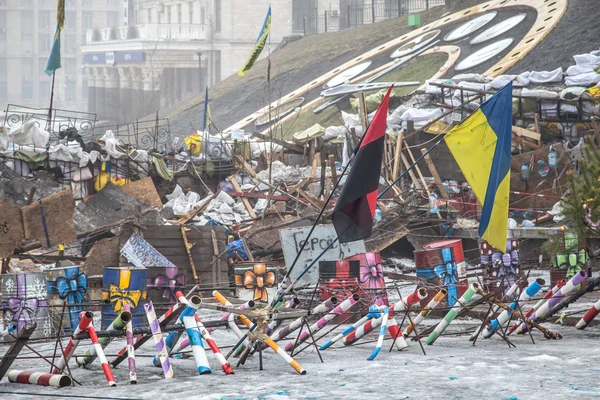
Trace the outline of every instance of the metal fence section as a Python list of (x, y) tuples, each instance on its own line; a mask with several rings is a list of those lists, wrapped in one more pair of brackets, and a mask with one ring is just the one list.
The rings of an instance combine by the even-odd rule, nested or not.
[(60, 139), (59, 134), (70, 128), (76, 128), (78, 135), (85, 140), (89, 140), (93, 134), (96, 122), (96, 114), (92, 113), (69, 110), (42, 108), (33, 108), (13, 104), (9, 104), (5, 111), (4, 126), (10, 130), (18, 127), (30, 121), (35, 121), (35, 125), (50, 132), (50, 143), (55, 143)]
[(98, 125), (94, 137), (98, 138), (104, 135), (107, 130), (111, 130), (117, 139), (121, 141), (126, 145), (130, 145), (136, 149), (149, 150), (153, 150), (159, 152), (167, 152), (178, 147), (182, 144), (177, 142), (173, 147), (170, 130), (169, 120), (166, 118), (159, 118), (150, 120), (137, 121), (129, 123), (112, 125)]
[(333, 32), (341, 30), (379, 22), (389, 19), (400, 17), (409, 14), (424, 11), (434, 7), (446, 5), (446, 0), (373, 0), (370, 2), (362, 2), (358, 6), (356, 2), (340, 2), (340, 8), (337, 10), (329, 10), (321, 11), (314, 7), (299, 8), (295, 10), (295, 14), (293, 18), (293, 31), (307, 35), (317, 33)]

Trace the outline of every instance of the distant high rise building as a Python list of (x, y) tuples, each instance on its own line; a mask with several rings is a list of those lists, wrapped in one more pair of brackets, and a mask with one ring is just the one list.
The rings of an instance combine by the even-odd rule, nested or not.
[[(7, 104), (13, 104), (32, 107), (49, 107), (52, 78), (43, 73), (49, 53), (56, 25), (57, 0), (0, 0), (0, 106), (3, 111)], [(80, 48), (85, 42), (85, 32), (96, 27), (115, 26), (122, 24), (123, 0), (65, 0), (65, 25), (61, 37), (62, 68), (56, 71), (54, 106), (56, 108), (86, 111), (87, 107), (88, 89), (87, 75), (84, 70)]]

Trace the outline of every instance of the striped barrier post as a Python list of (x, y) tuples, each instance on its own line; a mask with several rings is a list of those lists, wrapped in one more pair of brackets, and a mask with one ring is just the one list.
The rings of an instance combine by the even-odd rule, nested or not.
[(297, 340), (293, 340), (285, 346), (285, 351), (290, 352), (294, 350), (299, 345), (304, 342), (310, 337), (310, 333), (316, 333), (324, 327), (338, 315), (345, 313), (347, 311), (358, 302), (360, 298), (358, 294), (354, 294), (348, 298), (334, 308), (331, 312), (326, 314), (320, 319), (311, 325), (308, 329), (301, 332)]
[[(129, 321), (126, 326), (126, 339), (127, 347), (128, 365), (130, 380), (130, 384), (136, 384), (137, 382), (134, 343), (133, 332), (132, 321)], [(123, 306), (124, 310), (131, 313), (131, 307), (127, 302)]]
[[(514, 302), (509, 305), (509, 308), (513, 310), (517, 307), (518, 303), (521, 303), (529, 300), (539, 292), (545, 283), (544, 279), (538, 278), (529, 285), (520, 295), (517, 301)], [(512, 315), (512, 313), (505, 309), (497, 318), (491, 321), (489, 325), (485, 327), (482, 336), (485, 338), (489, 338), (501, 327), (508, 322)]]
[[(587, 273), (582, 270), (576, 274), (545, 303), (529, 317), (530, 320), (535, 321), (541, 321), (552, 314), (552, 309), (568, 294), (572, 291), (587, 278)], [(523, 333), (528, 330), (527, 323), (523, 322), (517, 330), (517, 333)]]
[(385, 335), (387, 324), (389, 313), (389, 308), (385, 305), (382, 309), (383, 313), (382, 317), (382, 321), (376, 347), (372, 353), (368, 358), (369, 362), (370, 361), (374, 360), (381, 350), (381, 349)]
[[(128, 311), (122, 311), (106, 329), (106, 331), (121, 331), (125, 329), (127, 324), (132, 321), (132, 314)], [(97, 357), (96, 351), (95, 347), (91, 347), (93, 348), (88, 349), (84, 356), (75, 358), (77, 363), (79, 367), (84, 367), (92, 363)], [(113, 339), (112, 337), (103, 337), (98, 340), (103, 350)]]
[[(301, 327), (304, 321), (301, 316), (287, 325), (274, 332), (271, 336), (272, 341), (277, 341), (283, 339), (293, 332)], [(316, 306), (309, 314), (314, 315), (320, 314), (328, 312), (332, 309), (337, 305), (338, 301), (336, 297), (332, 297), (327, 300)]]
[(408, 345), (395, 319), (395, 314), (409, 309), (414, 305), (419, 304), (421, 300), (427, 298), (427, 290), (422, 287), (414, 291), (414, 292), (407, 296), (405, 301), (400, 300), (391, 307), (390, 314), (390, 321), (388, 325), (388, 329), (393, 340), (394, 338), (396, 348), (400, 351), (408, 347)]
[[(544, 304), (546, 300), (550, 298), (561, 288), (566, 284), (566, 280), (560, 280), (552, 289), (546, 293), (542, 299), (538, 301), (535, 305), (524, 314), (525, 317), (528, 318)], [(514, 332), (522, 323), (523, 321), (519, 319), (516, 323), (512, 325), (510, 329), (507, 332), (507, 336)]]
[(103, 371), (109, 386), (111, 387), (115, 387), (116, 383), (113, 375), (107, 360), (104, 353), (103, 349), (99, 341), (94, 327), (90, 324), (87, 329), (89, 335), (95, 349), (97, 357), (100, 360)]
[[(282, 358), (300, 374), (305, 376), (306, 372), (301, 366), (270, 338), (268, 336), (264, 338), (264, 343), (272, 349), (276, 353)], [(221, 294), (217, 291), (214, 291), (213, 294), (217, 300), (223, 304), (229, 306), (233, 305)], [(246, 326), (251, 327), (252, 325), (251, 321), (244, 315), (240, 315), (240, 319)]]
[(212, 372), (203, 346), (202, 339), (195, 316), (198, 308), (201, 303), (201, 300), (199, 296), (192, 296), (189, 301), (185, 301), (187, 306), (180, 315), (179, 320), (184, 326), (189, 339), (194, 359), (196, 363), (198, 374), (209, 374)]
[(575, 327), (580, 330), (585, 329), (590, 322), (600, 313), (600, 300), (598, 300), (586, 313), (578, 322)]
[(466, 306), (471, 300), (475, 294), (480, 288), (479, 284), (473, 282), (469, 287), (463, 294), (453, 307), (449, 310), (444, 319), (440, 321), (434, 330), (427, 338), (424, 342), (429, 345), (433, 345), (434, 343), (444, 331), (456, 317), (462, 308)]
[(325, 350), (338, 341), (357, 329), (368, 321), (374, 318), (378, 318), (382, 315), (379, 312), (379, 307), (373, 305), (369, 307), (369, 313), (353, 324), (347, 328), (330, 340), (320, 347), (320, 350)]
[(447, 294), (447, 289), (441, 289), (430, 301), (426, 306), (413, 320), (407, 327), (403, 332), (403, 335), (406, 336), (410, 335), (416, 326), (420, 324), (439, 303), (444, 299)]
[(9, 370), (7, 373), (8, 380), (12, 383), (31, 384), (46, 386), (52, 386), (60, 388), (72, 386), (72, 378), (67, 375), (59, 374), (54, 374), (17, 370)]
[[(408, 346), (407, 345), (393, 316), (397, 312), (403, 311), (419, 303), (420, 300), (426, 297), (427, 293), (425, 288), (420, 288), (408, 296), (407, 296), (405, 301), (399, 301), (390, 308), (395, 308), (393, 314), (391, 309), (390, 311), (388, 329), (392, 339), (396, 338), (396, 347), (400, 350)], [(344, 339), (344, 345), (350, 345), (354, 343), (376, 328), (380, 326), (382, 322), (381, 317), (380, 317), (370, 319), (364, 324), (348, 334)]]
[(174, 373), (166, 349), (160, 326), (159, 320), (157, 320), (152, 301), (144, 305), (145, 310), (149, 325), (161, 363), (163, 372), (166, 379), (174, 378)]
[[(199, 317), (195, 313), (194, 315), (197, 326), (200, 333), (219, 362), (221, 363), (223, 371), (228, 375), (231, 374), (235, 374), (231, 366), (222, 354), (216, 343), (210, 334), (208, 330), (202, 323)], [(177, 298), (181, 301), (189, 304), (188, 300), (187, 300), (180, 291), (176, 293)], [(244, 306), (250, 304), (254, 307), (254, 301), (249, 301), (240, 307), (246, 307)], [(198, 302), (198, 306), (201, 302), (201, 299), (194, 295), (194, 301)]]
[[(519, 287), (519, 280), (517, 280), (509, 289), (504, 295), (505, 300), (506, 299), (511, 299), (512, 301), (513, 296), (516, 292), (516, 291)], [(474, 341), (481, 331), (482, 327), (480, 324), (473, 333), (469, 339), (469, 341)], [(489, 315), (492, 316), (496, 315), (500, 309), (499, 305), (494, 305)]]
[(89, 311), (82, 311), (79, 315), (80, 317), (80, 321), (78, 325), (64, 350), (63, 354), (57, 361), (53, 370), (52, 374), (59, 374), (63, 371), (78, 345), (80, 340), (74, 338), (80, 333), (86, 331), (88, 327), (91, 323), (93, 318), (93, 314)]

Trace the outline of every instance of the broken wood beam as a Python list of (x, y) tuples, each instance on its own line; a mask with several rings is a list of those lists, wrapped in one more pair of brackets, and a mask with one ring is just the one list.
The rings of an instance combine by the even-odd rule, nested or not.
[[(242, 202), (247, 211), (251, 218), (255, 218), (256, 217), (256, 213), (255, 213), (253, 208), (250, 204), (247, 198), (242, 197)], [(242, 192), (242, 190), (234, 176), (230, 176), (229, 179), (236, 192)]]
[(442, 183), (442, 181), (438, 172), (431, 158), (427, 152), (427, 149), (423, 148), (422, 147), (421, 151), (427, 164), (431, 174), (435, 181), (437, 186), (440, 193), (445, 200), (450, 198), (445, 188)]
[(233, 197), (255, 198), (258, 199), (269, 199), (275, 201), (285, 201), (292, 200), (293, 198), (289, 196), (283, 195), (272, 195), (270, 196), (263, 193), (241, 192), (230, 192), (229, 195)]
[(283, 140), (272, 137), (270, 137), (261, 133), (255, 132), (252, 135), (260, 139), (262, 139), (266, 141), (270, 141), (281, 146), (286, 149), (294, 151), (294, 152), (302, 154), (304, 151), (304, 147), (291, 143), (289, 143)]

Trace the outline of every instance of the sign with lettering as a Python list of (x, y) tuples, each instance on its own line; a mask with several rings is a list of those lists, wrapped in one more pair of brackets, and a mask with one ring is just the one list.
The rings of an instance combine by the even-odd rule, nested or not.
[[(291, 274), (292, 281), (296, 281), (298, 277), (310, 263), (318, 257), (337, 237), (335, 230), (331, 224), (325, 225), (317, 225), (302, 252)], [(286, 266), (290, 268), (294, 260), (312, 227), (308, 227), (294, 228), (280, 231), (281, 242)], [(366, 252), (364, 240), (342, 244), (336, 242), (331, 248), (327, 250), (319, 260), (324, 261), (332, 261), (341, 260), (347, 257)], [(319, 276), (318, 261), (298, 282), (302, 285), (318, 283)]]

